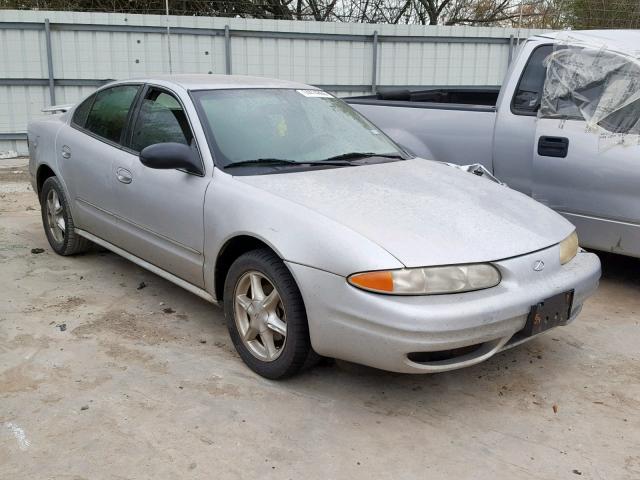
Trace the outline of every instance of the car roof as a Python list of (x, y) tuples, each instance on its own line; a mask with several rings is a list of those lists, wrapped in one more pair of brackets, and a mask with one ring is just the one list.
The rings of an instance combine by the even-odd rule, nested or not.
[(148, 83), (161, 83), (167, 85), (179, 86), (187, 90), (235, 89), (242, 88), (257, 88), (308, 89), (317, 89), (317, 87), (310, 86), (302, 83), (268, 78), (238, 75), (193, 74), (177, 74), (173, 75), (157, 75), (148, 77), (131, 79), (126, 81), (138, 81)]
[(554, 39), (560, 39), (564, 40), (569, 39), (587, 43), (607, 44), (613, 47), (621, 47), (626, 50), (636, 50), (640, 44), (640, 30), (565, 30), (539, 34), (535, 37), (541, 38)]

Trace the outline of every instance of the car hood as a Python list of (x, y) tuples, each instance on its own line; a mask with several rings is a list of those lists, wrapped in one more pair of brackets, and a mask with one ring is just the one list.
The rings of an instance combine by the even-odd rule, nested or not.
[(499, 184), (441, 163), (419, 159), (360, 166), (263, 175), (239, 176), (235, 179), (305, 207), (353, 230), (382, 247), (408, 267), (493, 261), (520, 255), (545, 248), (560, 242), (573, 231), (574, 227), (566, 220), (548, 208), (526, 196)]

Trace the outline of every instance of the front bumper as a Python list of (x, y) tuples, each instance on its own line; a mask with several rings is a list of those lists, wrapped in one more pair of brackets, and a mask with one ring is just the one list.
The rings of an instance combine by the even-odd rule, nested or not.
[[(301, 290), (307, 311), (312, 347), (319, 354), (396, 372), (415, 373), (439, 372), (468, 366), (483, 361), (503, 349), (526, 340), (515, 336), (524, 326), (531, 306), (554, 295), (574, 289), (572, 314), (568, 324), (578, 315), (586, 298), (597, 289), (601, 271), (598, 256), (581, 251), (571, 262), (561, 266), (559, 262), (559, 250), (557, 245), (541, 251), (492, 263), (501, 271), (502, 281), (498, 286), (484, 290), (459, 294), (424, 296), (396, 296), (375, 294), (360, 290), (348, 284), (345, 278), (317, 269), (292, 263), (287, 263)], [(415, 353), (453, 351), (452, 357), (433, 361), (416, 360)], [(545, 269), (539, 272), (533, 271), (533, 263), (541, 259), (545, 264)]]

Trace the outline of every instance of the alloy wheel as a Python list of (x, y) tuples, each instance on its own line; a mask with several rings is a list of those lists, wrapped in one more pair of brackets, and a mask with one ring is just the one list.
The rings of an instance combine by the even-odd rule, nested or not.
[(64, 216), (64, 210), (56, 190), (52, 188), (48, 193), (45, 204), (48, 228), (52, 236), (57, 243), (63, 243), (66, 229), (66, 224)]
[(255, 270), (246, 272), (241, 276), (236, 284), (234, 295), (234, 309), (236, 326), (242, 341), (252, 355), (262, 361), (269, 362), (273, 361), (279, 357), (283, 350), (286, 342), (287, 333), (286, 314), (280, 294), (271, 281), (263, 274)]

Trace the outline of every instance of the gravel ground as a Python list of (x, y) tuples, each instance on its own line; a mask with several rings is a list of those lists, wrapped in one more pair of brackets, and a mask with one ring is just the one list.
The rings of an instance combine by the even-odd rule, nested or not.
[(602, 254), (604, 276), (598, 293), (587, 303), (579, 320), (468, 369), (427, 376), (396, 375), (340, 362), (322, 366), (294, 379), (280, 383), (263, 380), (246, 369), (232, 348), (220, 309), (110, 253), (93, 253), (70, 258), (57, 257), (48, 246), (41, 226), (39, 204), (29, 187), (24, 162), (0, 170), (0, 478), (71, 479), (128, 478), (176, 479), (276, 478), (307, 479), (347, 478), (556, 479), (640, 479), (640, 260)]

